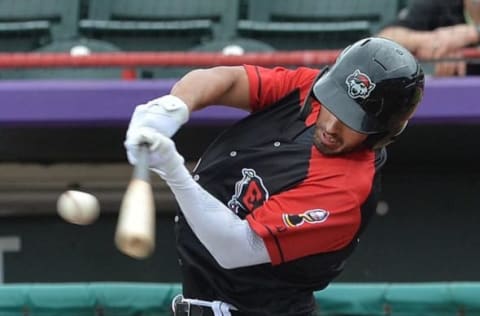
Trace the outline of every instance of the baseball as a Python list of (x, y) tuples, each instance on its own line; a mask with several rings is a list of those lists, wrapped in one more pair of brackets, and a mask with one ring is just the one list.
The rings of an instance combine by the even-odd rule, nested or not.
[(93, 223), (98, 218), (100, 210), (100, 205), (98, 199), (94, 195), (80, 191), (70, 190), (60, 195), (57, 201), (57, 212), (62, 218), (68, 222), (80, 225), (87, 225)]

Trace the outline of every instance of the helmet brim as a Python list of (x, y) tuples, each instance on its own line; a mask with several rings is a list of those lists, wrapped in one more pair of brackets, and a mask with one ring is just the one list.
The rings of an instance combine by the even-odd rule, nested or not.
[(375, 134), (383, 132), (379, 129), (378, 122), (374, 119), (373, 119), (362, 109), (360, 105), (345, 92), (345, 88), (341, 87), (338, 83), (331, 79), (328, 73), (323, 76), (314, 84), (312, 92), (317, 100), (340, 121), (350, 128), (362, 134)]

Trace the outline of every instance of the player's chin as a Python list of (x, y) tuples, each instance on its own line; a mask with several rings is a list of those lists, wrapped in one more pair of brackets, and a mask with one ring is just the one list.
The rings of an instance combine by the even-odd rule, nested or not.
[(322, 145), (323, 144), (315, 144), (315, 146), (319, 151), (320, 152), (324, 155), (329, 156), (337, 156), (344, 153), (342, 152), (344, 151), (333, 150), (327, 147)]
[(316, 137), (314, 137), (314, 141), (313, 142), (315, 146), (321, 153), (325, 155), (334, 156), (342, 154), (346, 151), (345, 150), (342, 144), (330, 145), (324, 144), (321, 140)]

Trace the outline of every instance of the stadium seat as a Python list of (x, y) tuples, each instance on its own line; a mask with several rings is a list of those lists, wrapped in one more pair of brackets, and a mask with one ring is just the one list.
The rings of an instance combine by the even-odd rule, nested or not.
[(78, 33), (79, 7), (79, 0), (0, 0), (0, 51), (29, 51), (35, 49), (52, 41), (74, 38)]
[[(53, 68), (37, 68), (15, 69), (5, 69), (0, 72), (0, 79), (16, 80), (19, 79), (50, 79), (54, 80), (59, 79), (122, 79), (122, 70), (118, 67), (58, 67)], [(49, 53), (68, 52), (73, 55), (77, 55), (92, 52), (119, 52), (120, 49), (109, 43), (96, 40), (86, 39), (77, 39), (75, 40), (69, 40), (54, 42), (32, 51), (38, 53)]]
[(319, 49), (327, 49), (342, 48), (359, 39), (376, 33), (383, 25), (394, 20), (397, 10), (397, 0), (298, 0), (294, 1), (290, 0), (262, 1), (256, 0), (248, 0), (246, 18), (239, 21), (238, 26), (238, 33), (242, 36), (255, 38), (267, 42), (278, 50)]
[(227, 39), (233, 37), (235, 32), (238, 12), (238, 0), (151, 0), (90, 0), (87, 19), (80, 20), (80, 31), (88, 37), (105, 40), (115, 44), (124, 50), (129, 51), (187, 50), (196, 45), (215, 39)]

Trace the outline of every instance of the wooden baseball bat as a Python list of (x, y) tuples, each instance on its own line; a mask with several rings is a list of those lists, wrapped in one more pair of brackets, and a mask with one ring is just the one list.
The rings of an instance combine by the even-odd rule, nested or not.
[(119, 212), (119, 217), (116, 229), (115, 238), (115, 243), (118, 249), (125, 254), (138, 259), (145, 258), (152, 254), (155, 246), (155, 209), (153, 193), (150, 181), (149, 158), (149, 144), (143, 143), (139, 145), (138, 160), (134, 167), (132, 177), (124, 194)]

